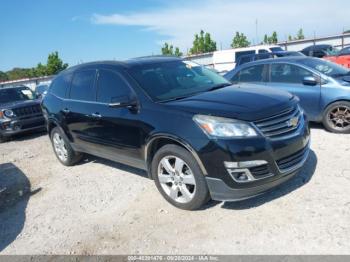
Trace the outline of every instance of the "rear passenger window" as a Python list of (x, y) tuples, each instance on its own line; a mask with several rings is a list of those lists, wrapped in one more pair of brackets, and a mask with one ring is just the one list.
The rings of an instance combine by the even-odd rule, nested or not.
[(263, 49), (259, 49), (258, 52), (260, 54), (269, 53), (267, 50)]
[(271, 82), (288, 83), (297, 83), (301, 84), (305, 76), (313, 76), (313, 73), (305, 69), (295, 65), (278, 63), (279, 64), (272, 64), (271, 67)]
[(240, 82), (262, 82), (263, 80), (263, 73), (264, 65), (256, 65), (244, 69), (240, 71), (239, 83)]
[(95, 80), (96, 70), (85, 70), (83, 71), (79, 71), (75, 73), (74, 74), (71, 86), (70, 93), (70, 99), (85, 101), (95, 101), (96, 99), (96, 93), (94, 88), (94, 84)]
[(120, 75), (116, 72), (108, 70), (100, 70), (98, 75), (97, 94), (97, 100), (98, 102), (107, 103), (112, 103), (119, 102), (121, 97), (129, 97), (131, 92), (129, 88), (126, 83)]
[(235, 61), (238, 62), (239, 58), (243, 56), (250, 55), (251, 55), (255, 54), (255, 50), (249, 50), (251, 51), (246, 51), (236, 52), (235, 55)]
[(61, 98), (65, 98), (66, 91), (67, 87), (69, 87), (71, 80), (72, 74), (69, 74), (65, 73), (67, 74), (62, 74), (57, 76), (53, 81), (50, 86), (49, 92), (54, 95)]

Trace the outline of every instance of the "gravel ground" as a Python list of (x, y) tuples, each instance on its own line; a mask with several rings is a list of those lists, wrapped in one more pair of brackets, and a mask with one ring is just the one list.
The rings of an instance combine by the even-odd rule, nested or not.
[(350, 136), (331, 134), (317, 126), (312, 128), (311, 154), (305, 167), (300, 174), (271, 193), (249, 200), (233, 203), (211, 202), (201, 210), (192, 212), (177, 209), (168, 204), (157, 191), (152, 181), (147, 179), (144, 172), (101, 159), (92, 157), (74, 167), (64, 167), (55, 158), (47, 135), (22, 136), (11, 142), (0, 144), (0, 254), (7, 254), (197, 254), (201, 253), (214, 254), (350, 254)]

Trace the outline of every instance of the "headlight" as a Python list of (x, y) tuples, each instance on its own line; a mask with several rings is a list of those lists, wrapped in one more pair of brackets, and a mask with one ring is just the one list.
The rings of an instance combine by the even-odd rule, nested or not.
[(7, 109), (3, 111), (5, 117), (6, 117), (10, 118), (14, 116), (14, 112), (12, 110), (8, 109)]
[(222, 138), (245, 137), (252, 137), (257, 136), (257, 134), (253, 127), (248, 123), (241, 121), (227, 118), (210, 116), (204, 115), (196, 115), (192, 118), (206, 134), (212, 137)]

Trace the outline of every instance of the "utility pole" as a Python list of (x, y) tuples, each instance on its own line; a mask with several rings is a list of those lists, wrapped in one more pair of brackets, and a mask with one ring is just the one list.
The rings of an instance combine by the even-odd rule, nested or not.
[(258, 19), (255, 20), (256, 32), (256, 45), (258, 45), (258, 41), (259, 43), (258, 38)]

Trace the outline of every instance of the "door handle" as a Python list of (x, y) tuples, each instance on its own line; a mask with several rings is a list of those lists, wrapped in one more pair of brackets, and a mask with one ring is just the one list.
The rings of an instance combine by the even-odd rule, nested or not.
[(94, 118), (101, 118), (102, 116), (102, 115), (98, 113), (94, 113), (90, 115)]
[(70, 113), (70, 110), (67, 108), (65, 108), (62, 110), (64, 114), (66, 114)]

